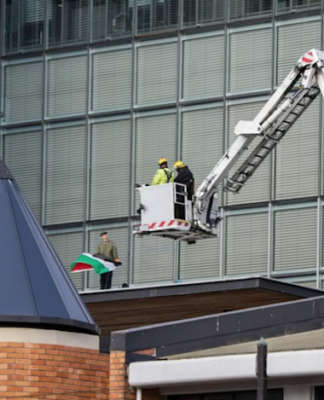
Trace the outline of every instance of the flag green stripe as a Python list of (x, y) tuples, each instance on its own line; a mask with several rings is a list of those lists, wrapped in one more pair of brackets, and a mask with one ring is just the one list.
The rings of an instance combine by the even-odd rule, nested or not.
[(97, 274), (101, 274), (104, 273), (109, 272), (109, 269), (98, 259), (89, 257), (85, 255), (81, 255), (76, 261), (72, 263), (71, 268), (72, 271), (74, 267), (77, 263), (82, 263), (91, 265), (94, 270)]

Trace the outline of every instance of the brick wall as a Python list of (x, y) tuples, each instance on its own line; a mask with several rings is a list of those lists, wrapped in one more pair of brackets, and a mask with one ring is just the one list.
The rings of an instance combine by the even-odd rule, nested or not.
[(7, 342), (9, 343), (0, 343), (0, 399), (14, 398), (21, 399), (46, 399), (69, 400), (96, 399), (109, 399), (109, 355), (100, 353), (96, 350), (55, 345)]

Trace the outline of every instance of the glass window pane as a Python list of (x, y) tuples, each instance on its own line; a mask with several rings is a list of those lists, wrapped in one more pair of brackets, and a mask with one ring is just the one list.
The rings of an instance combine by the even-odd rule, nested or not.
[(22, 193), (25, 197), (38, 220), (40, 220), (41, 210), (42, 167), (42, 133), (39, 129), (39, 131), (10, 134), (4, 135), (4, 160), (17, 182)]
[(45, 225), (73, 222), (84, 221), (85, 203), (85, 187), (86, 129), (84, 125), (79, 126), (51, 129), (47, 130), (46, 151), (46, 183), (45, 187), (46, 193), (45, 206), (46, 204), (45, 217)]
[(87, 57), (85, 55), (71, 57), (54, 59), (48, 61), (48, 95), (47, 116), (55, 116), (76, 114), (85, 113), (86, 109), (87, 79)]
[[(268, 201), (270, 197), (270, 166), (271, 160), (269, 155), (262, 163), (251, 178), (246, 183), (238, 194), (234, 194), (230, 192), (226, 192), (227, 198), (227, 204), (235, 204), (254, 203), (264, 201)], [(264, 106), (264, 102), (250, 102), (252, 103), (240, 104), (233, 104), (228, 107), (228, 125), (229, 145), (231, 145), (237, 137), (234, 132), (234, 129), (237, 123), (241, 120), (253, 120), (262, 108)], [(262, 138), (255, 138), (249, 147), (249, 151), (242, 154), (241, 158), (236, 163), (229, 174), (230, 178), (239, 166), (243, 163), (246, 158), (260, 142)]]
[(79, 232), (67, 233), (68, 232), (60, 234), (47, 234), (54, 247), (58, 255), (68, 274), (75, 286), (79, 290), (83, 290), (84, 272), (70, 274), (70, 267), (73, 261), (82, 254), (84, 250), (83, 245), (83, 233)]
[(44, 42), (44, 27), (45, 5), (45, 0), (6, 0), (5, 9), (5, 49), (7, 54), (15, 52), (42, 49)]
[(96, 111), (110, 109), (115, 109), (130, 108), (131, 104), (132, 84), (132, 52), (131, 48), (126, 50), (122, 50), (97, 53), (93, 55), (93, 83), (92, 106), (92, 110)]
[(313, 208), (296, 209), (290, 210), (276, 211), (274, 215), (274, 271), (293, 270), (303, 268), (316, 268), (317, 239), (317, 210), (314, 206)]
[(235, 215), (226, 217), (226, 256), (225, 260), (226, 264), (226, 275), (259, 274), (267, 274), (268, 254), (268, 213), (255, 213), (257, 214)]
[(272, 29), (265, 28), (242, 32), (237, 32), (230, 34), (230, 53), (229, 58), (230, 62), (229, 69), (229, 93), (242, 92), (248, 92), (271, 89), (272, 57)]
[[(112, 284), (112, 288), (116, 288), (120, 286), (124, 283), (129, 284), (128, 279), (128, 264), (129, 242), (129, 232), (128, 227), (106, 227), (99, 230), (90, 231), (89, 236), (89, 250), (91, 254), (95, 254), (98, 244), (101, 243), (100, 233), (104, 231), (108, 231), (109, 240), (112, 240), (116, 245), (118, 253), (119, 258), (123, 264), (113, 271)], [(100, 276), (94, 272), (90, 271), (88, 280), (87, 289), (92, 290), (100, 290)]]
[(130, 37), (132, 33), (133, 6), (130, 0), (121, 0), (117, 1), (113, 0), (93, 0), (93, 29), (92, 36), (94, 41), (124, 37)]
[(307, 9), (320, 8), (321, 6), (321, 0), (277, 0), (277, 13), (288, 12), (295, 12), (299, 10), (301, 11)]
[(131, 153), (130, 149), (131, 139), (131, 124), (130, 120), (122, 120), (92, 124), (91, 157), (91, 209), (90, 216), (92, 220), (126, 216), (129, 214), (129, 204), (130, 172), (131, 168), (130, 161)]
[(219, 96), (223, 96), (225, 76), (224, 75), (224, 35), (188, 40), (184, 41), (184, 51), (183, 82), (183, 99), (205, 98)]
[(5, 66), (5, 87), (4, 122), (14, 122), (36, 120), (41, 120), (43, 112), (43, 62), (34, 62), (25, 64), (9, 65)]
[(138, 34), (147, 32), (151, 32), (163, 30), (176, 30), (178, 27), (178, 22), (179, 0), (136, 0), (137, 14), (137, 32)]
[(137, 51), (137, 104), (142, 105), (147, 104), (175, 102), (177, 98), (178, 84), (178, 43), (168, 43), (166, 44), (152, 45), (139, 47)]
[(183, 20), (182, 27), (191, 27), (212, 24), (224, 22), (225, 18), (225, 10), (226, 2), (223, 0), (183, 0)]
[(85, 42), (88, 40), (88, 28), (89, 24), (88, 17), (88, 4), (89, 0), (49, 0), (49, 45), (52, 46), (59, 46), (69, 44)]
[(272, 14), (273, 0), (229, 0), (229, 20), (234, 20), (260, 17), (271, 16)]

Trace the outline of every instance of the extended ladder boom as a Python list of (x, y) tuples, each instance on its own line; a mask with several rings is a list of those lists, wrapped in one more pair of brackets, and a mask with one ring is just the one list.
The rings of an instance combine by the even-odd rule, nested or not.
[[(253, 121), (240, 121), (236, 126), (234, 131), (237, 136), (235, 141), (202, 183), (197, 190), (194, 197), (195, 201), (193, 207), (195, 225), (204, 231), (215, 235), (217, 220), (211, 216), (218, 186), (225, 181), (231, 169), (256, 136), (263, 138), (243, 163), (227, 181), (224, 187), (224, 191), (238, 192), (257, 169), (266, 157), (318, 95), (320, 90), (324, 98), (324, 52), (313, 49), (300, 58), (295, 66), (258, 114)], [(301, 79), (300, 89), (289, 97), (287, 96), (299, 79)]]

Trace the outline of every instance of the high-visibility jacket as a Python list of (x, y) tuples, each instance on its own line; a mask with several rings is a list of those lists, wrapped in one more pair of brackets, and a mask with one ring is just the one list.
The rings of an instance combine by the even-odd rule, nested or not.
[(152, 181), (151, 185), (156, 185), (163, 184), (171, 182), (174, 182), (174, 175), (172, 171), (168, 168), (161, 168), (159, 169), (158, 169)]

